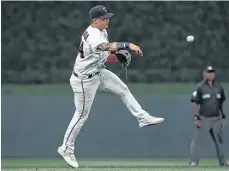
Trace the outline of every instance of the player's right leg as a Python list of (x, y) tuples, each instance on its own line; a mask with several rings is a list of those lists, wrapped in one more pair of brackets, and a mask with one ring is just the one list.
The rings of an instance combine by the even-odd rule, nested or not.
[(65, 134), (62, 146), (58, 148), (58, 152), (71, 167), (77, 168), (78, 164), (76, 160), (74, 155), (75, 143), (76, 138), (80, 131), (80, 130), (86, 121), (89, 115), (90, 110), (97, 90), (100, 82), (100, 77), (101, 76), (97, 75), (89, 79), (86, 79), (82, 80), (72, 75), (70, 79), (70, 83), (73, 91), (74, 93), (74, 98), (75, 108), (76, 106), (75, 112), (69, 124)]
[(122, 100), (128, 109), (132, 114), (132, 115), (136, 117), (139, 122), (139, 126), (141, 127), (145, 127), (150, 125), (154, 125), (162, 123), (164, 120), (164, 118), (160, 118), (153, 116), (149, 115), (145, 110), (144, 111), (140, 105), (129, 90), (126, 84), (115, 74), (108, 70), (104, 69), (103, 69), (101, 73), (101, 82), (98, 90), (112, 92), (120, 96)]

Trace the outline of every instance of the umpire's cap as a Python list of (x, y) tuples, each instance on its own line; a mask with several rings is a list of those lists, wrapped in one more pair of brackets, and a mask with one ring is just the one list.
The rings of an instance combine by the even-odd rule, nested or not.
[(213, 72), (214, 74), (215, 70), (212, 66), (207, 66), (204, 71), (209, 73)]
[(112, 13), (108, 13), (105, 7), (101, 5), (96, 5), (98, 6), (95, 6), (91, 9), (89, 13), (90, 19), (99, 18), (104, 19), (112, 17), (114, 14)]

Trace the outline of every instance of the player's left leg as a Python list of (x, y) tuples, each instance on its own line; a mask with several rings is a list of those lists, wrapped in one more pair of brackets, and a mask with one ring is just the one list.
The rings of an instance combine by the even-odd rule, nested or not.
[(74, 155), (75, 147), (75, 142), (78, 135), (80, 131), (87, 119), (89, 115), (92, 104), (100, 82), (100, 77), (101, 76), (97, 75), (91, 78), (85, 79), (81, 79), (72, 75), (70, 79), (70, 83), (74, 94), (75, 112), (69, 124), (64, 137), (63, 144), (58, 148), (58, 152), (70, 166), (76, 168), (78, 167), (78, 163)]
[(223, 143), (223, 122), (221, 118), (217, 119), (213, 121), (213, 126), (210, 132), (212, 138), (214, 142), (216, 149), (217, 156), (219, 161), (219, 164), (223, 166), (226, 165), (227, 165), (224, 152)]
[(103, 69), (101, 72), (101, 76), (100, 85), (98, 90), (103, 91), (112, 92), (120, 96), (122, 100), (126, 106), (132, 114), (132, 115), (136, 117), (139, 122), (139, 126), (141, 127), (145, 127), (151, 125), (159, 124), (163, 122), (164, 120), (164, 118), (159, 118), (149, 115), (145, 110), (144, 111), (140, 105), (129, 90), (126, 84), (116, 75), (110, 71), (106, 69)]

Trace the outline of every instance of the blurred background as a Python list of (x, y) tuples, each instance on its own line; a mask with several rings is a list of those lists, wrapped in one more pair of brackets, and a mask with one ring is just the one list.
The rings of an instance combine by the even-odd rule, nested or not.
[[(189, 146), (194, 130), (192, 108), (190, 101), (191, 94), (196, 87), (196, 83), (202, 81), (202, 71), (206, 65), (213, 65), (216, 69), (216, 78), (222, 83), (229, 98), (229, 2), (116, 2), (87, 2), (2, 2), (1, 8), (2, 12), (1, 35), (2, 95), (2, 157), (57, 157), (56, 150), (61, 143), (65, 132), (74, 112), (73, 94), (69, 82), (70, 77), (77, 53), (81, 35), (90, 23), (88, 11), (95, 5), (100, 4), (105, 5), (109, 12), (113, 12), (115, 16), (110, 20), (110, 27), (108, 31), (110, 41), (129, 41), (140, 45), (143, 49), (145, 57), (141, 58), (133, 55), (132, 62), (128, 71), (128, 82), (125, 78), (121, 65), (117, 63), (107, 63), (107, 68), (114, 72), (126, 83), (144, 109), (153, 115), (165, 117), (165, 124), (140, 130), (137, 122), (117, 96), (105, 93), (98, 93), (94, 103), (88, 120), (82, 129), (76, 143), (76, 156), (82, 157), (189, 157)], [(208, 157), (215, 156), (215, 149), (212, 141), (208, 135), (202, 149), (202, 155)], [(227, 155), (229, 155), (229, 146), (228, 127), (225, 127), (225, 146)], [(186, 41), (187, 35), (193, 35), (196, 40), (190, 44)], [(229, 117), (229, 107), (227, 101), (224, 109)]]

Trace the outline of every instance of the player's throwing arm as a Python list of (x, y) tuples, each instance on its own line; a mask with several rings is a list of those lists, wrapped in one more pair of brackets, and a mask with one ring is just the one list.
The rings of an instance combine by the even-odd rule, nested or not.
[(136, 55), (143, 56), (143, 53), (139, 46), (136, 45), (132, 43), (126, 42), (113, 42), (111, 43), (104, 43), (99, 46), (98, 49), (105, 51), (110, 51), (110, 52), (114, 51), (128, 48), (136, 54)]

